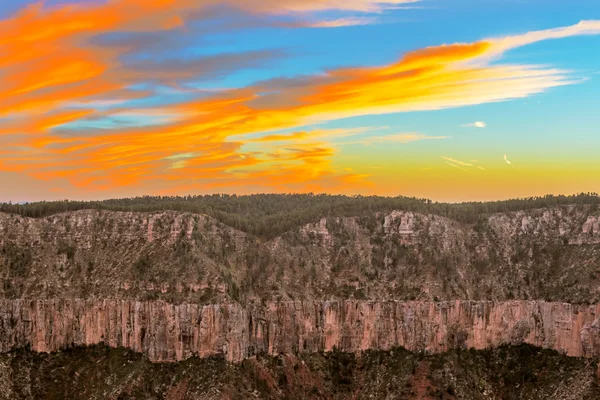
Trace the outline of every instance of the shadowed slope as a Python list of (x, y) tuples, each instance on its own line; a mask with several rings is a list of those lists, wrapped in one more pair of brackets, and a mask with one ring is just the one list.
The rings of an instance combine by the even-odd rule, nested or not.
[(423, 394), (433, 399), (536, 399), (591, 400), (600, 396), (595, 362), (563, 356), (555, 352), (524, 345), (484, 351), (457, 351), (426, 357), (398, 348), (387, 352), (371, 351), (358, 355), (336, 352), (325, 354), (288, 355), (276, 357), (259, 356), (234, 367), (221, 359), (194, 359), (172, 364), (153, 364), (140, 355), (124, 349), (111, 349), (101, 346), (72, 349), (61, 353), (39, 354), (20, 349), (0, 357), (0, 399), (164, 399), (174, 400), (209, 399), (330, 399), (334, 400), (379, 398), (394, 399), (408, 399)]

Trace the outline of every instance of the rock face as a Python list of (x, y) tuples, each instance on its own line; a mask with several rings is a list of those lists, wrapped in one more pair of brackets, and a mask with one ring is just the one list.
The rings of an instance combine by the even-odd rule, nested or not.
[(570, 356), (594, 357), (600, 355), (600, 305), (588, 306), (532, 301), (513, 301), (497, 303), (481, 301), (427, 302), (382, 302), (360, 301), (320, 302), (271, 302), (264, 305), (244, 307), (235, 303), (202, 306), (195, 304), (174, 305), (161, 301), (103, 300), (58, 299), (54, 300), (0, 300), (0, 351), (5, 352), (17, 347), (30, 346), (33, 351), (50, 352), (74, 346), (104, 343), (112, 347), (125, 347), (144, 354), (154, 361), (177, 361), (192, 357), (224, 356), (228, 361), (237, 362), (258, 353), (273, 355), (285, 353), (330, 351), (335, 348), (347, 352), (356, 352), (369, 349), (387, 350), (397, 345), (413, 351), (442, 352), (455, 348), (484, 349), (501, 345), (526, 343), (559, 351)]

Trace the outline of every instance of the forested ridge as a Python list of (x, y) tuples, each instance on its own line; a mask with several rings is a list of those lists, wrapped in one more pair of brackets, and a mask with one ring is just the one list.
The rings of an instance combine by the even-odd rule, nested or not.
[(168, 210), (206, 214), (231, 227), (262, 237), (275, 237), (295, 227), (315, 221), (323, 217), (338, 217), (361, 216), (378, 212), (388, 212), (394, 210), (409, 211), (442, 216), (466, 223), (475, 223), (479, 217), (494, 213), (526, 210), (570, 204), (598, 206), (600, 199), (598, 193), (582, 193), (575, 195), (550, 195), (489, 202), (444, 203), (416, 197), (349, 196), (308, 193), (310, 194), (275, 194), (233, 195), (222, 194), (185, 196), (147, 196), (97, 201), (75, 201), (69, 200), (36, 202), (20, 204), (0, 203), (0, 212), (10, 213), (33, 218), (43, 217), (63, 212), (93, 209), (114, 211), (147, 212)]

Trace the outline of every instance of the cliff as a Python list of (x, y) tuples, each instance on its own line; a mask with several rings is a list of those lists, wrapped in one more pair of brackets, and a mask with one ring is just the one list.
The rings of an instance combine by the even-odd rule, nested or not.
[(514, 301), (498, 303), (480, 301), (428, 302), (381, 302), (359, 301), (321, 302), (274, 302), (245, 308), (237, 304), (206, 305), (186, 304), (175, 305), (160, 301), (141, 302), (129, 300), (57, 300), (0, 300), (0, 352), (7, 352), (14, 348), (27, 347), (39, 352), (52, 352), (70, 347), (103, 343), (111, 347), (124, 347), (145, 354), (151, 361), (178, 361), (193, 357), (222, 356), (235, 363), (255, 354), (275, 355), (337, 350), (355, 352), (370, 350), (387, 350), (400, 346), (412, 351), (442, 352), (459, 348), (485, 349), (502, 345), (526, 343), (558, 351), (570, 356), (596, 357), (600, 355), (600, 305), (589, 306), (531, 301)]
[(357, 217), (331, 217), (298, 227), (267, 241), (230, 227), (204, 215), (171, 211), (146, 213), (85, 210), (35, 218), (0, 213), (0, 353), (27, 346), (38, 352), (51, 352), (75, 346), (103, 343), (113, 348), (124, 347), (145, 354), (151, 361), (177, 361), (194, 357), (223, 356), (234, 363), (257, 354), (275, 355), (340, 350), (347, 352), (387, 350), (400, 345), (408, 350), (438, 353), (457, 348), (483, 349), (508, 344), (528, 343), (572, 356), (600, 357), (600, 324), (598, 316), (600, 300), (600, 211), (590, 206), (561, 206), (552, 208), (487, 215), (470, 224), (442, 216), (400, 211)]

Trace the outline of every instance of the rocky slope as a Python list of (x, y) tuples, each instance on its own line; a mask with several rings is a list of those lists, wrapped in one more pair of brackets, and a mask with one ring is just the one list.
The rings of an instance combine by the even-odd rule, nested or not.
[(600, 398), (600, 387), (595, 373), (596, 364), (584, 359), (568, 357), (552, 351), (521, 345), (482, 351), (454, 351), (438, 355), (423, 356), (398, 348), (386, 352), (370, 351), (358, 355), (338, 352), (256, 357), (239, 364), (231, 364), (222, 359), (192, 359), (177, 363), (151, 363), (141, 355), (124, 349), (113, 349), (103, 346), (72, 349), (61, 353), (45, 354), (22, 350), (0, 355), (0, 399), (13, 400), (30, 399), (59, 400), (72, 399), (109, 400), (132, 399), (204, 400), (269, 399), (310, 400), (324, 399), (337, 400), (355, 399), (450, 400), (460, 399), (481, 400), (519, 399), (540, 400), (594, 400)]
[(171, 302), (217, 303), (222, 301), (342, 299), (349, 298), (381, 300), (495, 300), (527, 299), (579, 303), (600, 303), (600, 212), (585, 206), (565, 206), (556, 208), (492, 215), (473, 224), (465, 224), (443, 217), (405, 212), (395, 212), (358, 218), (331, 218), (300, 227), (272, 240), (264, 241), (219, 223), (206, 216), (179, 212), (129, 213), (86, 210), (35, 219), (0, 213), (0, 297), (38, 299), (67, 298), (131, 299), (142, 300), (161, 299)]

